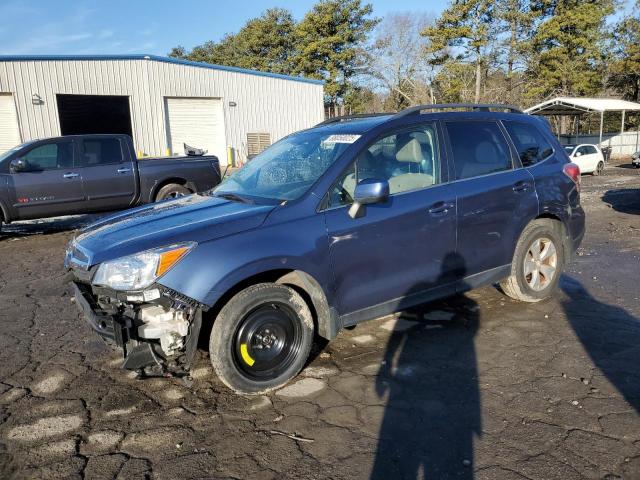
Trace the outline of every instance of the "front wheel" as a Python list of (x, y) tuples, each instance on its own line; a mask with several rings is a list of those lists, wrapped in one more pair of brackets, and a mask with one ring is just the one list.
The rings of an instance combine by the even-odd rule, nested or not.
[(546, 219), (540, 219), (532, 222), (524, 229), (517, 244), (511, 267), (511, 275), (501, 283), (502, 289), (508, 296), (517, 300), (529, 302), (537, 302), (551, 296), (557, 287), (564, 264), (564, 252), (562, 238), (562, 225), (557, 221)]
[(245, 394), (260, 394), (279, 388), (299, 373), (307, 359), (312, 345), (314, 329), (312, 315), (304, 299), (294, 290), (288, 286), (269, 283), (264, 283), (251, 286), (239, 292), (222, 308), (213, 325), (209, 344), (210, 356), (213, 367), (220, 379), (235, 392)]
[(601, 160), (597, 165), (595, 171), (594, 169), (593, 175), (596, 176), (602, 175), (602, 174), (604, 170), (604, 164)]

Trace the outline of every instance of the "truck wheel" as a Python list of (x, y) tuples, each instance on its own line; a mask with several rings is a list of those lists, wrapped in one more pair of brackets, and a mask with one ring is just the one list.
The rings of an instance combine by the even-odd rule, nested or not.
[(243, 394), (260, 394), (279, 388), (299, 373), (307, 359), (312, 345), (314, 329), (312, 315), (306, 303), (298, 293), (288, 286), (269, 283), (263, 283), (248, 287), (237, 294), (223, 307), (213, 324), (210, 338), (209, 349), (212, 366), (221, 380), (235, 392)]
[(559, 222), (548, 219), (540, 219), (532, 222), (524, 229), (517, 243), (511, 267), (511, 275), (500, 284), (505, 294), (514, 299), (527, 302), (536, 302), (548, 298), (557, 287), (564, 264), (564, 256), (561, 227)]
[(597, 165), (595, 170), (593, 171), (593, 175), (596, 176), (602, 175), (604, 168), (604, 164), (601, 160)]
[(169, 184), (164, 186), (157, 192), (155, 200), (158, 201), (164, 200), (172, 198), (177, 198), (185, 196), (191, 194), (190, 190), (183, 186), (178, 184)]

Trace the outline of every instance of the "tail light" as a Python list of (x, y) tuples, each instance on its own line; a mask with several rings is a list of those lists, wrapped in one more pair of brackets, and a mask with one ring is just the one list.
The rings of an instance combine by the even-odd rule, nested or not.
[(566, 163), (563, 168), (563, 172), (575, 183), (578, 190), (580, 190), (581, 180), (580, 171), (579, 166), (574, 163)]

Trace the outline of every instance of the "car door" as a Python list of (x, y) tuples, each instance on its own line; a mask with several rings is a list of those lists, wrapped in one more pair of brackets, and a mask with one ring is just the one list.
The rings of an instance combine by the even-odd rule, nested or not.
[(591, 155), (587, 145), (580, 145), (576, 150), (573, 155), (572, 161), (578, 165), (580, 169), (581, 173), (587, 173), (593, 171), (592, 164)]
[(453, 160), (457, 208), (457, 251), (466, 266), (467, 275), (476, 277), (467, 279), (466, 285), (472, 287), (492, 279), (492, 275), (501, 276), (501, 267), (510, 265), (517, 240), (525, 224), (538, 215), (538, 203), (533, 178), (527, 170), (521, 167), (510, 147), (505, 132), (498, 122), (491, 120), (461, 120), (445, 122), (449, 151)]
[[(402, 308), (436, 287), (453, 281), (452, 276), (455, 269), (455, 198), (453, 187), (447, 183), (447, 170), (441, 150), (441, 137), (436, 124), (428, 123), (387, 133), (367, 147), (337, 180), (328, 194), (328, 204), (324, 212), (329, 242), (330, 256), (340, 313), (346, 316), (345, 325)], [(365, 179), (388, 180), (391, 194), (386, 202), (366, 206), (363, 216), (352, 218), (348, 214), (356, 184)]]
[(125, 152), (123, 143), (118, 137), (100, 136), (88, 136), (79, 140), (80, 171), (84, 193), (87, 199), (87, 205), (90, 210), (105, 210), (125, 208), (131, 205), (135, 198), (137, 180), (135, 174), (135, 166), (130, 156)]
[(9, 177), (9, 190), (13, 196), (12, 203), (18, 219), (29, 219), (71, 214), (81, 212), (84, 207), (84, 197), (80, 175), (74, 165), (76, 158), (72, 139), (59, 139), (37, 144), (29, 149), (20, 157), (25, 163), (25, 170), (17, 172), (12, 171)]

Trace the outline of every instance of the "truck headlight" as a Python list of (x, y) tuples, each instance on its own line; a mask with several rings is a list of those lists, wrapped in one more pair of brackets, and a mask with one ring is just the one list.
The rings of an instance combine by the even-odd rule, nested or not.
[(93, 285), (110, 287), (115, 290), (121, 290), (125, 291), (143, 289), (149, 286), (181, 260), (197, 244), (193, 242), (187, 242), (150, 250), (136, 254), (105, 262), (100, 265), (92, 281)]

